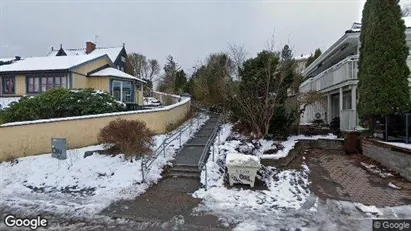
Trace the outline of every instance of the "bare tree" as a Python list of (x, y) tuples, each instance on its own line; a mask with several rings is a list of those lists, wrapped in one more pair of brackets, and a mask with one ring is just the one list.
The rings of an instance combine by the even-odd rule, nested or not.
[(128, 55), (128, 59), (131, 66), (133, 70), (134, 75), (137, 77), (142, 78), (146, 78), (148, 73), (149, 67), (147, 61), (146, 56), (143, 55), (138, 53), (131, 53)]
[(155, 59), (149, 59), (148, 62), (148, 71), (147, 78), (152, 82), (156, 80), (155, 78), (156, 78), (159, 73), (161, 69), (161, 68), (157, 60)]
[(233, 63), (233, 70), (231, 70), (231, 71), (233, 75), (233, 80), (240, 80), (239, 71), (239, 70), (244, 62), (246, 58), (247, 53), (245, 49), (244, 45), (239, 45), (229, 44), (228, 51), (229, 49), (228, 54)]

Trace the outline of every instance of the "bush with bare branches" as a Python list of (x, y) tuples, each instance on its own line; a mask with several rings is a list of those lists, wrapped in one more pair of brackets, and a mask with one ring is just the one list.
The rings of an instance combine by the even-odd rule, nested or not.
[(139, 156), (151, 154), (151, 148), (153, 144), (153, 137), (155, 133), (147, 127), (145, 123), (137, 120), (132, 120), (118, 119), (111, 122), (101, 130), (98, 136), (98, 141), (105, 144), (110, 150), (116, 153), (123, 154), (127, 157)]

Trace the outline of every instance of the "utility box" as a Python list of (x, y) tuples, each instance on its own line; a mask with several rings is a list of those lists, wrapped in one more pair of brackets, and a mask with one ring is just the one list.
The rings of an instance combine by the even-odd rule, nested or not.
[(228, 170), (229, 178), (229, 183), (231, 187), (234, 184), (248, 184), (252, 187), (254, 187), (255, 179), (258, 170), (261, 168), (260, 159), (259, 157), (237, 153), (229, 153), (226, 158), (226, 165)]
[(52, 157), (61, 160), (67, 159), (67, 154), (66, 156), (67, 148), (67, 143), (65, 138), (52, 138), (51, 141), (51, 147)]
[(345, 131), (344, 134), (344, 149), (347, 154), (354, 153), (358, 152), (357, 151), (358, 143), (358, 138), (360, 134), (358, 131)]

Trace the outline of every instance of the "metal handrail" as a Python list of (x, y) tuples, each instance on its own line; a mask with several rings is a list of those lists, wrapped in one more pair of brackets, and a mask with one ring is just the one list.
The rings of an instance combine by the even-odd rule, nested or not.
[(144, 174), (147, 174), (151, 168), (150, 167), (162, 152), (165, 158), (166, 150), (166, 149), (170, 143), (178, 138), (180, 139), (180, 149), (182, 148), (181, 141), (181, 136), (183, 132), (189, 129), (192, 129), (192, 125), (197, 122), (198, 126), (200, 122), (200, 120), (204, 118), (204, 114), (200, 113), (198, 113), (195, 117), (195, 118), (190, 120), (190, 122), (185, 124), (185, 125), (178, 128), (178, 129), (166, 134), (166, 137), (160, 145), (156, 148), (151, 156), (147, 160), (143, 160), (142, 163), (143, 177), (143, 181), (145, 180), (144, 178)]
[[(198, 163), (198, 167), (200, 171), (205, 171), (205, 189), (207, 192), (207, 172), (206, 157), (207, 157), (210, 150), (209, 150), (215, 139), (219, 133), (220, 126), (223, 118), (223, 113), (221, 113), (218, 118), (217, 123), (211, 135), (207, 141), (202, 153), (200, 159)], [(214, 146), (213, 148), (213, 155), (212, 157), (214, 162)]]

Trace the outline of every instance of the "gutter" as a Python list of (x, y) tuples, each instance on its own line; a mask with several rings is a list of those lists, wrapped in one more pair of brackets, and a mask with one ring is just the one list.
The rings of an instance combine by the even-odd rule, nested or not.
[(312, 72), (316, 69), (317, 69), (319, 64), (321, 64), (324, 59), (329, 57), (338, 47), (338, 46), (342, 44), (344, 40), (345, 40), (349, 37), (356, 37), (359, 35), (356, 33), (346, 33), (339, 39), (329, 48), (322, 54), (312, 63), (305, 69), (303, 70), (302, 74), (303, 78), (305, 78)]

